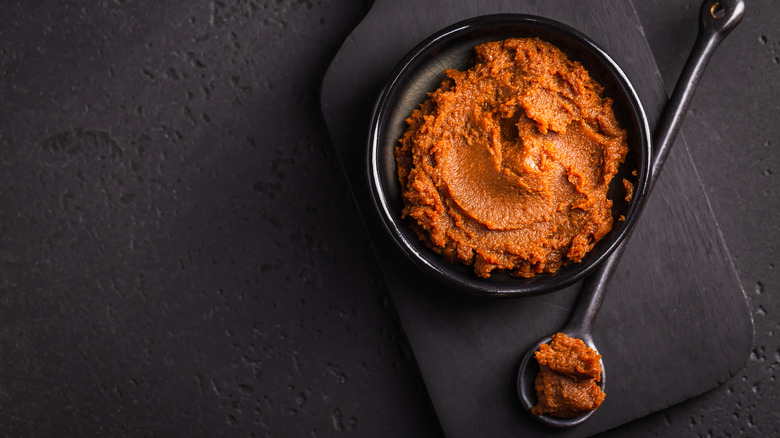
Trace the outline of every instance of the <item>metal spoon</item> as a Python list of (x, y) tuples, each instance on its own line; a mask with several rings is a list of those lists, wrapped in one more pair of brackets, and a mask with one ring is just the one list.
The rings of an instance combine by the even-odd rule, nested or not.
[[(665, 108), (654, 134), (653, 143), (656, 152), (653, 160), (648, 193), (652, 190), (684, 119), (696, 88), (708, 62), (721, 41), (739, 24), (744, 14), (745, 5), (743, 0), (705, 0), (702, 5), (699, 16), (699, 29), (697, 39), (678, 80), (673, 93)], [(586, 345), (597, 350), (592, 337), (592, 327), (605, 295), (608, 283), (618, 265), (626, 244), (631, 232), (618, 247), (585, 281), (576, 305), (568, 323), (560, 332), (583, 340)], [(536, 343), (525, 355), (520, 365), (517, 382), (518, 393), (523, 406), (529, 413), (536, 402), (534, 382), (540, 368), (533, 355), (543, 343), (550, 343), (551, 335)], [(570, 427), (580, 424), (592, 416), (595, 410), (573, 418), (558, 418), (545, 415), (533, 415), (537, 420), (550, 426), (559, 428)], [(602, 371), (600, 386), (605, 389), (605, 372)]]

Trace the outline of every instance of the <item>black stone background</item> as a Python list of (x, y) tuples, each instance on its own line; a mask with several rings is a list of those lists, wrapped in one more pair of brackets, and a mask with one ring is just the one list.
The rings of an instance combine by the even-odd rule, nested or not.
[[(371, 5), (366, 1), (132, 1), (4, 1), (0, 10), (0, 436), (436, 436), (442, 434), (382, 280), (319, 112), (318, 89), (331, 57)], [(708, 394), (608, 432), (605, 436), (772, 436), (780, 427), (779, 401), (780, 337), (780, 277), (778, 173), (780, 169), (780, 2), (748, 0), (746, 20), (722, 45), (705, 74), (683, 132), (743, 284), (755, 321), (754, 347), (744, 371)], [(671, 89), (695, 36), (698, 0), (645, 0), (634, 3), (665, 81)]]

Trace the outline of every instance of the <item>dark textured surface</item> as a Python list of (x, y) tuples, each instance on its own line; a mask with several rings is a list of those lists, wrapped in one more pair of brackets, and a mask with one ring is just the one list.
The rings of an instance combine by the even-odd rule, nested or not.
[(24, 2), (5, 5), (0, 20), (0, 164), (2, 246), (0, 259), (0, 436), (324, 436), (342, 431), (364, 436), (385, 436), (398, 427), (385, 419), (399, 416), (421, 434), (436, 429), (417, 372), (383, 290), (364, 237), (350, 230), (360, 227), (343, 178), (330, 149), (318, 106), (318, 85), (337, 47), (370, 5), (360, 3), (262, 2)]
[[(358, 219), (319, 114), (316, 90), (333, 54), (370, 5), (353, 2), (261, 2), (243, 1), (139, 2), (131, 1), (5, 2), (0, 20), (0, 421), (1, 436), (333, 436), (435, 436), (440, 429), (370, 252)], [(723, 45), (706, 74), (684, 129), (688, 144), (748, 296), (755, 323), (754, 349), (744, 371), (712, 392), (608, 433), (612, 436), (768, 436), (780, 428), (777, 373), (780, 366), (778, 240), (779, 91), (780, 5), (769, 0), (749, 2), (746, 20)], [(697, 1), (650, 0), (636, 5), (666, 83), (672, 83), (693, 40)]]

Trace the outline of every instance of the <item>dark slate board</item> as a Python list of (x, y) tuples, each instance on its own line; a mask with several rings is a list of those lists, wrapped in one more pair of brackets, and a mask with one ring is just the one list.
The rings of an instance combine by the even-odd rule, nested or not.
[(479, 298), (453, 292), (429, 279), (404, 259), (383, 233), (369, 203), (363, 165), (367, 128), (374, 99), (397, 62), (423, 38), (450, 24), (473, 16), (500, 12), (531, 13), (562, 21), (589, 35), (621, 65), (636, 87), (653, 126), (666, 100), (661, 79), (631, 3), (618, 0), (582, 3), (578, 1), (432, 1), (428, 2), (377, 0), (369, 14), (347, 39), (326, 74), (322, 92), (322, 107), (331, 136), (364, 218), (374, 248), (445, 433), (449, 436), (587, 436), (636, 419), (712, 389), (744, 368), (752, 340), (752, 321), (744, 294), (683, 139), (679, 138), (611, 285), (595, 327), (594, 338), (604, 359), (608, 382), (606, 402), (587, 423), (569, 430), (553, 430), (540, 425), (522, 410), (515, 391), (516, 372), (522, 355), (536, 340), (559, 329), (566, 321), (577, 295), (579, 285), (545, 296), (510, 300)]

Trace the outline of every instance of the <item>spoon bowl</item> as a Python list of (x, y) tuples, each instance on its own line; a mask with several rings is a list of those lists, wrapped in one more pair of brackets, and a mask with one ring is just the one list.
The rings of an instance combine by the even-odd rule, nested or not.
[[(551, 335), (540, 340), (528, 350), (521, 363), (517, 379), (517, 389), (520, 400), (524, 408), (529, 412), (536, 404), (537, 399), (535, 388), (535, 380), (540, 370), (538, 363), (535, 359), (534, 354), (538, 351), (542, 344), (549, 343), (553, 340)], [(578, 416), (567, 418), (560, 418), (547, 415), (537, 415), (535, 416), (538, 421), (549, 426), (557, 428), (563, 428), (575, 426), (582, 423), (590, 418), (597, 410), (593, 410)], [(596, 347), (589, 332), (585, 332), (580, 328), (568, 328), (560, 331), (568, 336), (581, 339), (589, 347), (597, 351)], [(602, 373), (600, 382), (598, 384), (602, 391), (605, 391), (605, 385), (606, 377), (603, 360), (601, 360)]]

